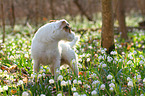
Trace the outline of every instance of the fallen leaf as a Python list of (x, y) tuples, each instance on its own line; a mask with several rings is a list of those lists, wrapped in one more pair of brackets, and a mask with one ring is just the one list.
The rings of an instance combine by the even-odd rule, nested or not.
[(28, 78), (26, 77), (24, 77), (23, 82), (26, 83), (28, 82)]
[(131, 50), (130, 49), (132, 45), (128, 45), (127, 48), (127, 50)]
[(17, 92), (17, 90), (16, 89), (12, 89), (11, 92), (12, 94), (16, 94)]
[(6, 66), (2, 65), (1, 68), (3, 70), (7, 70), (7, 72), (9, 68)]

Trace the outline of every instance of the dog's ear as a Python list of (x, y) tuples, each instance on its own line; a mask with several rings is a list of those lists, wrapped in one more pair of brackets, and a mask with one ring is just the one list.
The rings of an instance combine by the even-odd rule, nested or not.
[(64, 20), (60, 20), (60, 24), (61, 22), (60, 27), (63, 28), (66, 26), (68, 25), (66, 24), (68, 24), (66, 20), (62, 19)]
[(71, 33), (71, 27), (70, 27), (68, 22), (67, 21), (63, 19), (62, 21), (61, 19), (61, 25), (60, 25), (62, 29), (63, 29), (67, 32)]

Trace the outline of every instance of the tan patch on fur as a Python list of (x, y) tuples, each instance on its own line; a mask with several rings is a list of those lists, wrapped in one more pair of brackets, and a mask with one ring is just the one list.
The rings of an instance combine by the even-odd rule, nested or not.
[(50, 20), (49, 22), (51, 23), (52, 22), (56, 22), (58, 20)]

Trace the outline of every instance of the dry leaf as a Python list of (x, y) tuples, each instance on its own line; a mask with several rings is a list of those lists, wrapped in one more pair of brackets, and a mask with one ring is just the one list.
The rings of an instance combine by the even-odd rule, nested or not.
[(28, 78), (26, 77), (24, 77), (23, 82), (26, 83), (28, 82)]
[(17, 90), (16, 89), (12, 89), (11, 92), (12, 94), (16, 94), (17, 92)]
[(7, 72), (9, 68), (6, 66), (2, 65), (1, 68), (3, 70), (7, 70)]
[(128, 45), (127, 48), (127, 50), (131, 50), (130, 49), (132, 45)]

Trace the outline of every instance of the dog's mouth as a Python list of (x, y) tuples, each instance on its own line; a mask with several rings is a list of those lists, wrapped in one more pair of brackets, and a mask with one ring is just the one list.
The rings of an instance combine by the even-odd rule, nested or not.
[(68, 23), (63, 29), (67, 32), (71, 33), (71, 28)]

